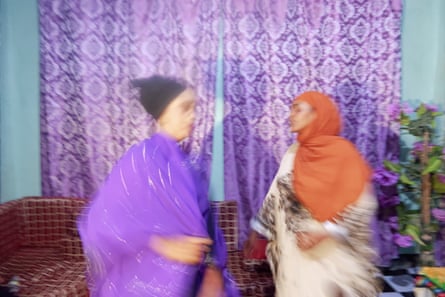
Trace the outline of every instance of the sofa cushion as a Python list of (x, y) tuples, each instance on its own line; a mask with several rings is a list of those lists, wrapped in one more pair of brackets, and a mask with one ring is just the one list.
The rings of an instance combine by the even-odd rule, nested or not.
[(272, 275), (270, 270), (258, 271), (249, 271), (245, 270), (243, 260), (243, 256), (241, 251), (237, 251), (235, 252), (230, 252), (229, 255), (228, 265), (227, 266), (229, 271), (234, 278), (243, 297), (252, 296), (258, 297), (259, 296), (274, 296), (274, 285)]
[(69, 261), (54, 248), (43, 248), (33, 247), (31, 248), (22, 248), (0, 266), (0, 276), (7, 280), (16, 275), (20, 276), (20, 287), (19, 296), (23, 297), (32, 296), (39, 296), (43, 297), (48, 296), (71, 296), (88, 297), (88, 291), (85, 279), (85, 272), (86, 266), (84, 261)]

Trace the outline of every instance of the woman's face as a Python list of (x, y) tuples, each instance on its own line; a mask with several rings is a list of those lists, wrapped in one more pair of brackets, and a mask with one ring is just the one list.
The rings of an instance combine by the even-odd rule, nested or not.
[(290, 128), (291, 132), (300, 132), (314, 120), (316, 116), (316, 113), (308, 103), (303, 101), (297, 101), (292, 104), (289, 118), (290, 124)]
[(196, 101), (194, 92), (190, 89), (186, 89), (181, 93), (167, 106), (158, 119), (158, 122), (162, 130), (166, 132), (178, 141), (180, 141), (190, 136), (193, 127), (193, 123), (195, 119), (195, 109)]

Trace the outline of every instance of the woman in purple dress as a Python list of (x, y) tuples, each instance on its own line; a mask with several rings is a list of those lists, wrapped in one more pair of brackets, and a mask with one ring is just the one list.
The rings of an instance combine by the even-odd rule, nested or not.
[(195, 117), (195, 96), (192, 90), (182, 83), (174, 79), (160, 76), (134, 81), (134, 85), (139, 88), (142, 106), (157, 120), (159, 132), (131, 147), (116, 164), (105, 182), (101, 187), (79, 221), (78, 226), (83, 245), (88, 261), (88, 274), (91, 296), (111, 297), (150, 296), (162, 297), (217, 296), (239, 296), (236, 287), (226, 269), (226, 247), (221, 231), (215, 226), (204, 186), (189, 163), (187, 156), (177, 143), (190, 135)]

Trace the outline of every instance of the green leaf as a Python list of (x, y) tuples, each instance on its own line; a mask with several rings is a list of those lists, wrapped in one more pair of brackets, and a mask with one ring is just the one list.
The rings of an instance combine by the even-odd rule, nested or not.
[(409, 218), (411, 220), (418, 220), (419, 216), (419, 211), (417, 210), (408, 209), (407, 211), (406, 209), (406, 214)]
[[(441, 183), (437, 175), (434, 175), (433, 180), (433, 191), (436, 193), (441, 194), (445, 194), (445, 183)], [(442, 195), (439, 195), (439, 197), (442, 197)]]
[(391, 171), (399, 173), (401, 169), (401, 168), (400, 164), (395, 163), (390, 161), (385, 160), (384, 163), (385, 168)]
[(408, 126), (410, 122), (410, 118), (406, 115), (402, 113), (400, 121), (400, 124), (403, 126)]
[(437, 117), (437, 116), (441, 116), (444, 114), (441, 112), (432, 112), (432, 116)]
[(414, 182), (408, 178), (405, 174), (402, 174), (399, 179), (400, 179), (401, 182), (405, 184), (414, 186), (415, 184), (415, 182)]
[(427, 110), (424, 104), (422, 104), (417, 108), (416, 112), (419, 117), (423, 115)]
[(431, 232), (435, 233), (439, 231), (440, 231), (440, 227), (438, 223), (432, 223), (430, 224)]
[(421, 240), (420, 235), (420, 231), (419, 227), (415, 225), (409, 224), (405, 229), (403, 233), (404, 233), (410, 236), (419, 244), (424, 246), (426, 244)]
[(443, 147), (438, 145), (434, 145), (432, 151), (433, 154), (442, 155), (442, 150), (445, 148)]
[(430, 159), (429, 159), (428, 163), (426, 167), (422, 172), (422, 175), (429, 174), (427, 173), (435, 172), (441, 168), (442, 164), (442, 160), (437, 157), (437, 156)]

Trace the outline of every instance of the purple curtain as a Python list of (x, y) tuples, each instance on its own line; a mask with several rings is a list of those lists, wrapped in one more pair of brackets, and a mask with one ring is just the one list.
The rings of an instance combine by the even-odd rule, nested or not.
[(197, 124), (192, 136), (184, 146), (190, 151), (196, 162), (203, 162), (203, 171), (207, 175), (211, 153), (211, 133), (215, 93), (215, 68), (217, 48), (217, 34), (218, 10), (217, 1), (133, 0), (87, 0), (83, 1), (59, 0), (39, 0), (41, 44), (41, 145), (43, 194), (86, 197), (91, 195), (106, 176), (115, 162), (130, 146), (147, 137), (154, 131), (155, 125), (137, 101), (136, 93), (130, 86), (130, 80), (157, 73), (181, 77), (194, 85), (199, 101), (197, 108)]
[[(386, 112), (387, 105), (400, 101), (400, 32), (401, 10), (400, 0), (344, 0), (340, 1), (290, 0), (261, 1), (247, 0), (196, 0), (190, 1), (168, 0), (87, 0), (79, 2), (66, 0), (40, 0), (41, 60), (41, 142), (43, 195), (90, 196), (107, 175), (115, 161), (133, 144), (150, 135), (154, 130), (154, 124), (141, 108), (129, 83), (131, 79), (158, 73), (183, 77), (194, 85), (199, 99), (197, 124), (192, 136), (184, 145), (194, 157), (196, 164), (202, 164), (203, 173), (208, 176), (211, 151), (218, 34), (218, 18), (222, 9), (224, 13), (224, 83), (225, 105), (224, 135), (225, 155), (225, 198), (237, 200), (240, 208), (241, 242), (246, 238), (248, 220), (259, 207), (285, 150), (292, 140), (287, 121), (290, 101), (299, 93), (311, 89), (329, 93), (340, 106), (344, 119), (344, 135), (355, 143), (372, 165), (379, 166), (386, 157), (398, 157), (397, 127), (392, 127)], [(376, 223), (375, 241), (380, 251), (381, 263), (386, 263), (398, 252), (393, 244), (389, 218), (393, 210), (382, 208)]]
[[(227, 199), (237, 200), (240, 206), (241, 242), (245, 239), (248, 231), (248, 220), (258, 210), (278, 167), (279, 160), (292, 140), (287, 121), (290, 103), (297, 94), (307, 90), (318, 90), (331, 95), (339, 105), (344, 119), (344, 136), (353, 141), (371, 164), (378, 167), (386, 157), (397, 157), (399, 152), (398, 129), (391, 123), (386, 111), (389, 104), (400, 102), (401, 59), (400, 54), (401, 1), (374, 0), (370, 1), (356, 0), (331, 1), (325, 0), (278, 0), (274, 1), (226, 0), (224, 8), (225, 16), (224, 45), (224, 90), (226, 105), (226, 113), (224, 125), (225, 153), (225, 189)], [(392, 236), (388, 220), (391, 211), (382, 209), (375, 223), (375, 242), (380, 252), (379, 264), (387, 264), (397, 253), (397, 249), (391, 241)]]

